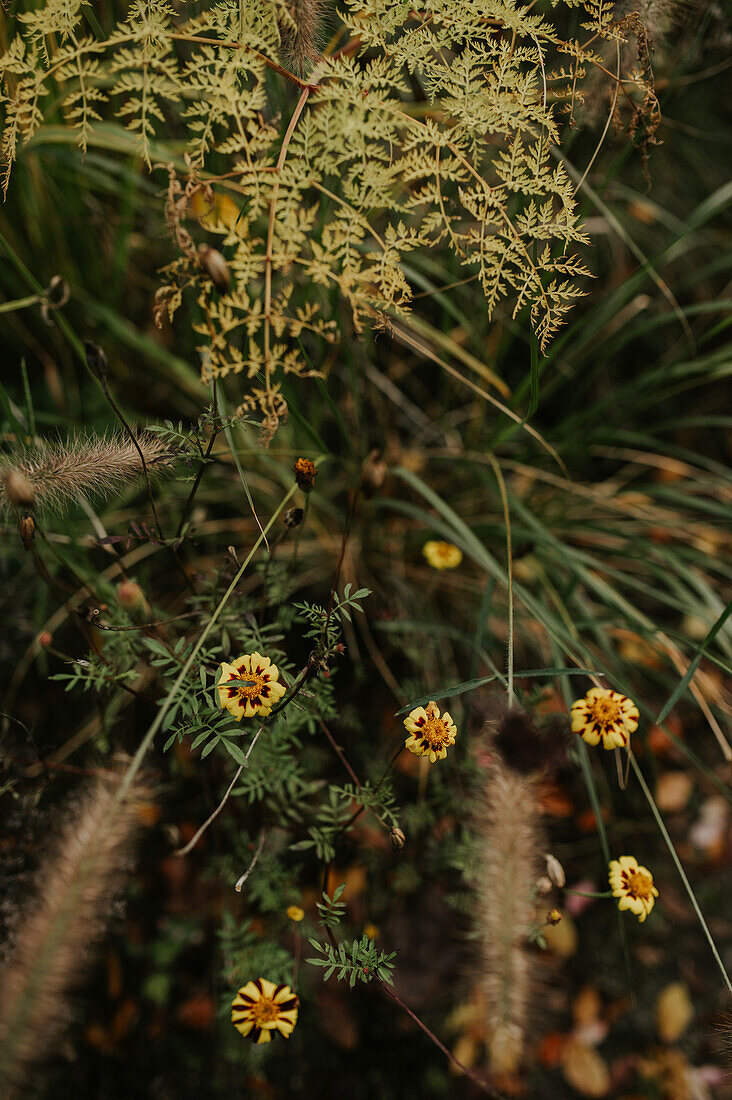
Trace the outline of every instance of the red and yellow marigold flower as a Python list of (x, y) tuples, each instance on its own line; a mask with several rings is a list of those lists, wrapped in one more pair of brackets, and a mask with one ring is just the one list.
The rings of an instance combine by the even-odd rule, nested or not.
[(217, 684), (217, 689), (220, 707), (228, 710), (237, 720), (258, 715), (265, 717), (269, 715), (273, 707), (285, 694), (285, 686), (279, 683), (279, 672), (276, 666), (271, 663), (270, 659), (256, 652), (241, 656), (230, 662), (223, 662), (220, 667), (220, 674)]
[(404, 725), (409, 735), (404, 743), (408, 750), (418, 756), (428, 756), (432, 764), (439, 759), (444, 759), (447, 754), (447, 748), (455, 744), (457, 729), (448, 712), (441, 713), (435, 702), (431, 700), (426, 708), (416, 707), (404, 720)]
[(638, 727), (639, 713), (637, 706), (632, 700), (610, 689), (594, 687), (587, 692), (585, 697), (574, 702), (571, 708), (571, 728), (589, 744), (595, 746), (601, 741), (605, 749), (621, 748), (627, 746), (631, 735)]
[(270, 1042), (273, 1037), (273, 1032), (278, 1031), (284, 1038), (289, 1038), (297, 1022), (299, 1002), (298, 998), (289, 986), (276, 984), (262, 977), (249, 982), (238, 991), (232, 1003), (231, 1014), (232, 1023), (243, 1036), (248, 1037), (256, 1044)]
[(645, 921), (653, 908), (659, 893), (654, 884), (651, 872), (646, 868), (639, 865), (635, 857), (622, 855), (618, 860), (611, 861), (609, 865), (609, 880), (613, 896), (619, 899), (618, 906), (620, 910), (629, 910), (636, 915), (641, 923)]

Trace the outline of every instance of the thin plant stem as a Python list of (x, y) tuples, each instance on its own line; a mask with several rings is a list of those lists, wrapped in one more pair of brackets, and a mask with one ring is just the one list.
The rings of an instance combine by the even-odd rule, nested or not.
[(266, 532), (270, 530), (296, 490), (294, 484), (285, 495), (264, 529), (257, 538), (247, 556), (240, 567), (187, 658), (179, 674), (160, 707), (158, 713), (146, 732), (118, 789), (112, 808), (116, 808), (121, 803), (139, 770), (146, 754), (152, 744), (194, 661), (225, 607), (243, 575), (266, 536)]
[(177, 33), (168, 36), (174, 40), (196, 44), (216, 46), (223, 48), (245, 50), (275, 72), (300, 88), (312, 90), (314, 86), (303, 80), (253, 47), (243, 43)]
[(262, 852), (265, 836), (265, 829), (263, 828), (260, 833), (258, 844), (252, 860), (247, 869), (237, 881), (234, 888), (237, 892), (241, 892), (243, 885), (246, 881), (253, 870)]
[[(175, 534), (176, 539), (180, 538), (189, 515), (196, 495), (218, 434), (218, 430), (213, 429), (190, 491), (182, 512)], [(213, 396), (212, 400), (214, 416), (217, 416), (216, 387), (216, 378), (213, 382)]]
[(509, 709), (513, 705), (514, 693), (513, 683), (514, 677), (514, 597), (512, 548), (510, 515), (505, 482), (499, 465), (494, 455), (489, 453), (488, 457), (495, 474), (498, 484), (502, 502), (506, 535), (506, 544), (508, 587), (508, 637), (507, 660), (507, 693)]
[(481, 1091), (497, 1100), (501, 1100), (500, 1094), (486, 1081), (481, 1078), (458, 1059), (454, 1055), (414, 1012), (410, 1009), (392, 988), (374, 973), (373, 977), (383, 991), (412, 1019), (458, 1070), (467, 1076)]
[(197, 831), (193, 837), (183, 848), (177, 849), (174, 853), (175, 856), (182, 857), (188, 854), (196, 845), (198, 841), (212, 823), (222, 811), (244, 767), (243, 763), (238, 768), (225, 794), (217, 807)]
[(660, 831), (670, 852), (709, 945), (719, 968), (728, 991), (732, 995), (732, 983), (721, 958), (678, 855), (638, 763), (633, 753), (629, 750), (630, 764), (636, 776)]

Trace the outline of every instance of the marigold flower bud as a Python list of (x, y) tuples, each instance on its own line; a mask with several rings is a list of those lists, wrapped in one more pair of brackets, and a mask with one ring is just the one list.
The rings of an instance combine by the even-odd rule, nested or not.
[(225, 293), (229, 288), (231, 279), (228, 264), (221, 253), (207, 244), (200, 244), (198, 250), (201, 267), (209, 277), (219, 293)]
[(406, 835), (402, 829), (394, 825), (390, 831), (390, 843), (393, 850), (398, 851), (403, 849), (406, 843)]
[(148, 610), (148, 604), (142, 589), (139, 584), (133, 581), (124, 581), (117, 587), (117, 597), (120, 605), (128, 612), (133, 613), (145, 614)]
[(287, 908), (286, 913), (287, 917), (294, 922), (301, 922), (304, 918), (305, 914), (303, 909), (296, 905), (292, 905)]
[(298, 458), (295, 463), (293, 469), (298, 487), (305, 493), (309, 493), (314, 487), (314, 482), (318, 471), (314, 464), (311, 460), (303, 458)]
[(547, 913), (547, 923), (554, 926), (560, 923), (562, 919), (562, 913), (558, 909), (554, 908)]

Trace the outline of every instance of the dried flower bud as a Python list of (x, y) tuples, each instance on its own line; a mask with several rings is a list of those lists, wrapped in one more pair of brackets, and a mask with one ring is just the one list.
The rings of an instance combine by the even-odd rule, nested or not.
[(24, 509), (29, 509), (33, 507), (36, 497), (35, 490), (29, 478), (19, 470), (10, 469), (4, 477), (4, 485), (7, 498), (13, 506)]
[(117, 587), (117, 597), (120, 605), (127, 611), (134, 614), (146, 614), (148, 610), (148, 604), (142, 589), (135, 581), (124, 581)]
[(549, 894), (553, 888), (551, 880), (547, 876), (543, 876), (536, 881), (536, 889), (539, 894)]
[(547, 913), (546, 919), (548, 924), (554, 926), (560, 923), (562, 919), (562, 913), (558, 909), (554, 908)]
[(548, 877), (554, 885), (561, 888), (566, 884), (566, 876), (563, 867), (553, 855), (547, 853), (545, 856), (547, 873)]
[(361, 489), (365, 498), (370, 500), (382, 487), (388, 474), (388, 467), (379, 449), (373, 449), (365, 461), (361, 482)]
[(314, 464), (311, 460), (303, 458), (298, 458), (295, 463), (293, 469), (298, 487), (305, 493), (309, 493), (314, 487), (314, 482), (318, 471)]
[(201, 267), (209, 277), (219, 293), (225, 293), (229, 288), (231, 279), (228, 265), (221, 252), (204, 243), (199, 245), (198, 251)]
[(108, 359), (106, 354), (102, 348), (96, 343), (88, 340), (84, 342), (84, 349), (87, 365), (92, 373), (102, 382), (106, 382), (108, 373)]
[(51, 633), (47, 631), (42, 631), (39, 635), (37, 640), (39, 645), (44, 648), (45, 648), (51, 645), (53, 641), (53, 637)]
[(290, 529), (298, 527), (304, 518), (304, 509), (297, 507), (293, 507), (286, 511), (283, 518), (285, 526)]
[(21, 517), (19, 521), (19, 531), (23, 545), (26, 551), (30, 550), (35, 536), (35, 523), (33, 517), (26, 511)]
[(394, 826), (390, 831), (390, 842), (391, 846), (394, 851), (399, 851), (403, 849), (406, 843), (406, 836), (404, 832), (401, 828)]

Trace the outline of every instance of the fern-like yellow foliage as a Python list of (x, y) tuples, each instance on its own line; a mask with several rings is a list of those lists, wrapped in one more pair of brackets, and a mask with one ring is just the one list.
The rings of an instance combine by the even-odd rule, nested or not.
[[(282, 66), (285, 59), (302, 73), (316, 57), (320, 5), (314, 0), (221, 0), (189, 20), (169, 0), (136, 0), (105, 39), (83, 0), (46, 0), (21, 16), (0, 64), (4, 188), (19, 147), (37, 132), (58, 102), (83, 151), (94, 142), (94, 126), (111, 117), (135, 135), (145, 162), (168, 161), (168, 219), (177, 255), (167, 267), (157, 299), (158, 315), (174, 314), (185, 293), (195, 293), (205, 319), (200, 326), (205, 379), (239, 373), (251, 380), (241, 408), (258, 410), (269, 436), (286, 410), (281, 388), (283, 374), (311, 374), (321, 345), (336, 340), (337, 300), (348, 302), (354, 331), (408, 313), (413, 294), (409, 274), (409, 254), (446, 244), (483, 289), (488, 317), (506, 302), (514, 316), (525, 309), (543, 350), (582, 291), (578, 282), (587, 272), (575, 249), (586, 240), (577, 218), (572, 183), (551, 150), (561, 140), (559, 118), (579, 101), (579, 87), (601, 41), (621, 37), (611, 2), (556, 0), (547, 15), (513, 0), (429, 0), (416, 7), (408, 0), (344, 0), (338, 33), (305, 79)], [(215, 290), (195, 244), (212, 239), (229, 264), (229, 291)], [(569, 8), (580, 8), (586, 44), (562, 38), (558, 26)], [(166, 130), (175, 115), (188, 132), (184, 156), (172, 157)], [(290, 98), (284, 118), (273, 106)]]

